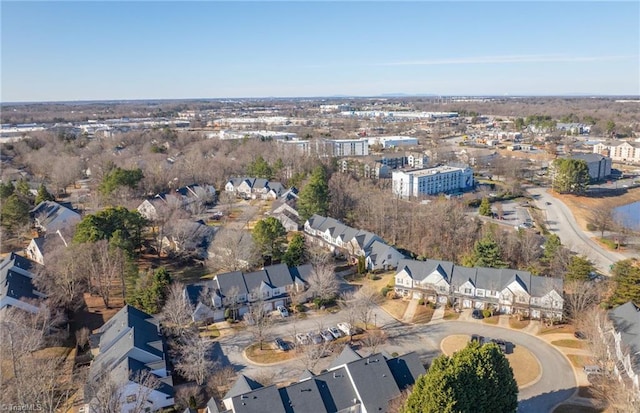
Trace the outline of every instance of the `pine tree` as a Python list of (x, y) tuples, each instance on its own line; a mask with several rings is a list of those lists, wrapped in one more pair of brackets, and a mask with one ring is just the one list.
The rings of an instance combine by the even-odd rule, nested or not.
[(481, 202), (479, 208), (479, 214), (483, 216), (491, 216), (492, 214), (491, 206), (488, 198), (484, 197)]
[(291, 267), (300, 265), (303, 261), (306, 250), (305, 247), (305, 241), (304, 236), (300, 233), (296, 233), (292, 238), (284, 255), (283, 260), (287, 265)]
[(402, 410), (403, 413), (431, 413), (516, 412), (518, 404), (517, 399), (518, 389), (512, 370), (506, 358), (495, 344), (487, 344), (481, 346), (477, 343), (469, 343), (467, 347), (450, 357), (443, 355), (435, 359), (426, 374), (418, 379)]
[(41, 184), (38, 189), (38, 191), (35, 200), (35, 204), (37, 205), (45, 201), (54, 201), (55, 197), (50, 193), (48, 191), (44, 185), (45, 184)]
[(609, 302), (613, 305), (620, 305), (632, 300), (636, 303), (640, 303), (640, 262), (635, 259), (627, 259), (625, 260), (619, 261), (613, 266), (612, 271), (613, 279), (615, 283), (615, 290)]
[(506, 264), (502, 259), (502, 254), (499, 246), (491, 233), (487, 233), (483, 238), (477, 241), (474, 245), (474, 250), (471, 256), (466, 259), (464, 265), (472, 267), (507, 268)]
[(258, 248), (264, 257), (269, 257), (272, 262), (275, 261), (280, 260), (283, 254), (282, 247), (286, 234), (286, 230), (280, 222), (275, 217), (269, 217), (257, 222), (253, 229), (252, 234), (254, 240)]
[(313, 172), (307, 184), (300, 192), (298, 204), (298, 211), (302, 220), (305, 221), (310, 217), (315, 214), (326, 216), (329, 209), (330, 197), (327, 174), (323, 166), (318, 166)]

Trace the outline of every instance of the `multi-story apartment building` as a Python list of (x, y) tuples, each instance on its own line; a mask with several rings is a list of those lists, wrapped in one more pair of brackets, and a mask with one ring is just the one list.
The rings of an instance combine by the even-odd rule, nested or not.
[(392, 173), (392, 187), (393, 193), (401, 198), (407, 198), (451, 192), (462, 191), (473, 188), (474, 184), (473, 173), (470, 168), (464, 168), (449, 166), (441, 166), (437, 167), (410, 171), (396, 171)]
[(595, 145), (594, 144), (593, 152), (600, 155), (609, 156), (614, 161), (619, 162), (640, 163), (640, 141), (608, 141), (606, 142), (601, 142)]

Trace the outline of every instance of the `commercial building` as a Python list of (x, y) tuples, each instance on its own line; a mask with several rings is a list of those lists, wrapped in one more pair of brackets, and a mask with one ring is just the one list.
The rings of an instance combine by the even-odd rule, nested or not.
[(610, 157), (614, 161), (619, 162), (640, 163), (640, 141), (609, 141), (605, 142), (601, 142), (595, 145), (593, 149), (594, 153)]
[(612, 159), (606, 156), (598, 154), (592, 153), (587, 154), (573, 154), (572, 157), (573, 159), (582, 160), (586, 162), (588, 167), (590, 179), (594, 181), (599, 181), (605, 179), (611, 175)]
[(440, 166), (438, 167), (409, 171), (394, 171), (392, 174), (392, 189), (394, 194), (404, 199), (415, 197), (467, 190), (473, 188), (474, 184), (473, 173), (471, 169), (467, 167)]

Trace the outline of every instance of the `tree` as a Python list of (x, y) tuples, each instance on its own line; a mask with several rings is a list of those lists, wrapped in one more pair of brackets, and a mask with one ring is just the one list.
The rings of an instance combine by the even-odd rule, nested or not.
[(616, 126), (615, 122), (611, 120), (608, 120), (606, 124), (606, 133), (610, 135), (615, 132)]
[(465, 260), (465, 265), (471, 267), (507, 268), (505, 262), (502, 260), (500, 248), (493, 235), (489, 232), (480, 240), (476, 241), (472, 255)]
[(42, 202), (45, 201), (55, 201), (55, 197), (50, 193), (48, 192), (46, 187), (42, 184), (38, 187), (38, 191), (35, 200), (35, 204), (37, 205)]
[(181, 335), (183, 332), (192, 321), (193, 308), (191, 304), (184, 294), (184, 284), (178, 282), (174, 282), (169, 287), (165, 302), (159, 315), (159, 319), (163, 322), (163, 327), (173, 332), (177, 335)]
[(589, 281), (591, 273), (593, 273), (595, 269), (592, 262), (585, 257), (581, 256), (572, 256), (569, 262), (569, 266), (565, 275), (565, 281), (576, 280), (585, 281)]
[(616, 222), (612, 208), (597, 208), (592, 210), (590, 215), (589, 220), (590, 225), (592, 225), (594, 229), (601, 232), (601, 237), (604, 237), (604, 232), (615, 228)]
[(192, 330), (180, 337), (173, 349), (173, 353), (178, 357), (175, 365), (176, 369), (184, 378), (195, 381), (197, 385), (203, 385), (208, 379), (215, 364), (211, 354), (211, 343), (206, 339), (200, 336), (197, 330)]
[(335, 274), (334, 269), (329, 265), (323, 265), (321, 266), (314, 266), (307, 280), (309, 286), (308, 293), (314, 297), (319, 298), (321, 303), (328, 301), (334, 298), (339, 290), (339, 281)]
[(600, 302), (604, 291), (601, 284), (596, 282), (577, 279), (573, 279), (564, 281), (564, 289), (565, 309), (567, 318), (579, 324), (584, 321), (585, 314)]
[[(153, 391), (161, 386), (161, 382), (159, 378), (149, 371), (141, 370), (135, 373), (130, 372), (121, 376), (117, 376), (105, 373), (94, 379), (90, 379), (85, 387), (85, 398), (89, 403), (90, 411), (105, 413), (118, 413), (125, 411), (132, 413), (141, 413), (146, 412), (149, 405), (149, 397)], [(131, 389), (130, 382), (134, 382), (138, 384), (135, 388), (135, 393), (131, 395)]]
[(14, 193), (7, 198), (3, 203), (0, 212), (0, 224), (10, 232), (12, 232), (19, 227), (29, 222), (29, 213), (30, 205), (20, 196)]
[(254, 266), (259, 260), (259, 252), (251, 234), (241, 229), (223, 228), (216, 233), (209, 249), (209, 259), (207, 263), (208, 267), (214, 272), (223, 271), (229, 271), (229, 272), (248, 269)]
[(116, 207), (109, 207), (95, 214), (87, 215), (78, 223), (73, 241), (79, 243), (95, 242), (99, 240), (107, 240), (116, 246), (124, 250), (131, 255), (142, 246), (142, 230), (148, 225), (148, 221), (137, 211), (130, 211), (123, 207), (120, 206)]
[(525, 126), (524, 119), (519, 117), (516, 119), (514, 124), (517, 131), (521, 131), (524, 127)]
[(150, 314), (155, 314), (159, 312), (164, 302), (167, 292), (167, 288), (171, 282), (171, 277), (166, 268), (161, 267), (152, 272), (150, 271), (144, 276), (139, 278), (135, 289), (130, 298), (130, 303), (134, 306)]
[(82, 262), (89, 278), (90, 290), (101, 297), (106, 307), (110, 309), (112, 294), (113, 290), (120, 286), (122, 287), (124, 297), (124, 278), (126, 261), (126, 256), (122, 250), (111, 245), (105, 240), (101, 240), (93, 243), (86, 244), (81, 256), (77, 257)]
[(283, 257), (283, 261), (290, 267), (301, 265), (304, 261), (306, 251), (305, 246), (305, 239), (304, 235), (300, 233), (293, 234), (293, 236)]
[(280, 260), (283, 254), (282, 247), (286, 234), (286, 230), (282, 224), (274, 217), (268, 217), (257, 222), (253, 229), (252, 234), (254, 240), (259, 250), (264, 257), (268, 257), (271, 262)]
[(554, 190), (561, 193), (582, 194), (586, 192), (590, 179), (587, 163), (584, 160), (559, 158), (555, 160), (552, 165), (553, 169), (553, 181), (552, 185)]
[(0, 199), (3, 200), (7, 199), (10, 196), (14, 194), (15, 190), (15, 189), (14, 185), (10, 182), (5, 182), (7, 183), (0, 182)]
[(274, 169), (266, 162), (262, 156), (258, 156), (256, 159), (247, 166), (247, 174), (252, 177), (263, 178), (269, 180), (273, 178), (274, 174)]
[(615, 285), (613, 294), (610, 299), (610, 304), (615, 306), (623, 304), (629, 301), (640, 302), (640, 264), (637, 259), (625, 259), (627, 260), (618, 261), (613, 267), (611, 271)]
[(273, 321), (270, 315), (271, 312), (266, 307), (262, 295), (259, 289), (257, 289), (251, 293), (258, 298), (256, 301), (249, 304), (249, 308), (248, 315), (252, 321), (248, 329), (251, 333), (255, 341), (259, 343), (260, 350), (263, 350), (263, 344), (273, 325)]
[(483, 216), (491, 216), (492, 212), (491, 205), (488, 198), (487, 197), (483, 197), (479, 207), (479, 214)]
[(379, 292), (370, 286), (363, 286), (354, 293), (350, 301), (350, 305), (355, 313), (357, 320), (363, 324), (365, 330), (367, 330), (372, 318), (373, 311), (380, 302), (382, 298)]
[(330, 202), (330, 196), (327, 173), (323, 166), (318, 166), (313, 172), (308, 182), (300, 192), (298, 203), (298, 211), (302, 221), (306, 221), (310, 217), (315, 214), (325, 216), (329, 210)]
[(110, 194), (115, 191), (119, 187), (128, 187), (132, 189), (136, 188), (138, 184), (144, 177), (142, 170), (138, 168), (130, 170), (117, 167), (115, 167), (104, 176), (99, 188), (100, 192), (105, 196)]
[(435, 359), (426, 374), (418, 379), (402, 411), (406, 413), (422, 412), (426, 413), (481, 412), (516, 412), (518, 404), (517, 400), (518, 388), (512, 370), (505, 356), (495, 344), (487, 344), (481, 346), (477, 343), (469, 343), (466, 348), (455, 353), (450, 357), (443, 355)]

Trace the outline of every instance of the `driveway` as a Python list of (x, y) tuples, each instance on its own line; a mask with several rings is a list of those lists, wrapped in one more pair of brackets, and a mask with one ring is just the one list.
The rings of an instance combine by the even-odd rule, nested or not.
[(549, 231), (557, 234), (560, 238), (562, 243), (573, 252), (584, 255), (592, 261), (597, 269), (604, 274), (609, 275), (611, 265), (618, 261), (627, 258), (620, 254), (603, 249), (595, 242), (591, 239), (589, 234), (584, 232), (578, 225), (573, 216), (570, 210), (564, 203), (550, 195), (547, 191), (548, 188), (529, 188), (528, 192), (534, 195), (536, 207), (546, 212), (546, 221)]
[[(529, 386), (520, 390), (519, 397), (520, 402), (518, 412), (529, 413), (549, 412), (554, 406), (570, 397), (576, 388), (576, 380), (572, 368), (566, 358), (556, 349), (535, 336), (522, 332), (472, 321), (445, 321), (422, 325), (403, 325), (378, 307), (376, 311), (376, 322), (388, 335), (389, 341), (381, 348), (389, 353), (396, 352), (400, 354), (416, 351), (424, 362), (429, 362), (435, 357), (441, 354), (440, 343), (445, 337), (454, 334), (479, 334), (487, 337), (500, 338), (510, 342), (517, 346), (523, 346), (533, 353), (541, 363), (542, 373), (540, 380)], [(285, 382), (298, 379), (303, 369), (302, 363), (295, 360), (272, 366), (263, 367), (252, 365), (242, 356), (242, 352), (252, 341), (251, 335), (244, 331), (234, 335), (224, 336), (219, 339), (220, 350), (237, 370), (249, 376), (268, 376), (277, 377), (277, 382)], [(280, 319), (274, 328), (272, 336), (279, 336), (289, 341), (295, 332), (305, 332), (336, 324), (344, 319), (339, 312), (335, 314), (313, 315), (304, 320)], [(316, 373), (327, 367), (334, 357), (328, 357), (316, 366)]]

